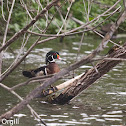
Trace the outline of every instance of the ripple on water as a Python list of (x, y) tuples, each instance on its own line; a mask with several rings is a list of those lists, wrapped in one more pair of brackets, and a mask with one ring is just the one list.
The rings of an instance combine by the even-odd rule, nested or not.
[(106, 121), (120, 121), (118, 122), (122, 121), (122, 119), (114, 118), (105, 118)]
[(20, 117), (18, 118), (26, 116), (28, 115), (23, 114), (19, 113), (21, 114), (14, 114), (15, 117)]
[(48, 116), (44, 114), (41, 114), (38, 116), (43, 117)]
[[(94, 47), (92, 46), (95, 46), (89, 43), (81, 43), (82, 46)], [(79, 47), (80, 43), (81, 42), (75, 42), (71, 43), (74, 45), (78, 45)]]
[(83, 116), (81, 117), (87, 117), (89, 116), (85, 113), (83, 113), (79, 114)]
[(106, 113), (108, 114), (118, 114), (122, 113), (122, 110), (118, 110), (120, 111), (112, 111)]
[(51, 117), (58, 117), (65, 118), (70, 116), (62, 115), (51, 115)]
[(3, 56), (4, 59), (10, 59), (14, 58), (14, 55), (10, 53), (6, 52), (5, 52)]
[(37, 48), (31, 52), (39, 53), (37, 52), (43, 52), (45, 54), (53, 49), (51, 48), (43, 48), (37, 49)]
[(89, 54), (93, 51), (85, 51), (86, 54)]
[(126, 95), (126, 92), (106, 92), (106, 94), (113, 95)]
[(126, 104), (122, 104), (114, 103), (116, 104), (112, 104), (110, 105), (117, 106), (126, 106)]
[(92, 68), (92, 66), (84, 65), (79, 68)]
[(92, 123), (85, 122), (81, 122), (73, 120), (71, 121), (64, 121), (68, 124), (73, 125), (78, 125), (76, 124), (80, 125), (78, 124), (85, 125), (90, 125)]
[(123, 117), (123, 115), (109, 115), (105, 114), (101, 116), (104, 117), (111, 117), (109, 118), (114, 117), (112, 118), (119, 117)]
[[(120, 126), (120, 125), (117, 125), (124, 119), (125, 115), (124, 116), (123, 107), (124, 109), (126, 105), (125, 103), (125, 99), (124, 99), (126, 94), (125, 89), (125, 68), (126, 64), (122, 63), (113, 68), (111, 72), (106, 74), (90, 88), (89, 88), (88, 92), (83, 95), (83, 93), (76, 98), (78, 103), (82, 103), (82, 106), (86, 105), (85, 110), (83, 108), (75, 106), (71, 107), (70, 105), (61, 106), (61, 107), (57, 109), (53, 105), (54, 109), (47, 105), (46, 104), (48, 103), (44, 101), (41, 101), (41, 105), (37, 107), (36, 111), (38, 111), (42, 110), (42, 106), (46, 107), (46, 110), (42, 111), (42, 113), (39, 113), (43, 120), (44, 121), (50, 126), (67, 126), (90, 125), (94, 124), (94, 126), (100, 125), (108, 123), (106, 124), (113, 126)], [(27, 56), (26, 63), (29, 63), (32, 67), (41, 63), (43, 64), (45, 61), (45, 56), (48, 51), (52, 50), (53, 47), (49, 48), (44, 47), (44, 48), (39, 49), (35, 49)], [(75, 62), (77, 54), (76, 53), (78, 49), (79, 45), (79, 42), (73, 42), (73, 46), (74, 52), (73, 49), (71, 54), (71, 50), (66, 50), (69, 48), (59, 47), (58, 47), (61, 51), (59, 52), (62, 58), (70, 64), (72, 63), (70, 62)], [(94, 48), (94, 45), (89, 42), (85, 43), (82, 43), (82, 46), (84, 46), (85, 50), (80, 50), (87, 55), (91, 53)], [(88, 66), (91, 64), (80, 67), (80, 69), (75, 73), (78, 74), (84, 68), (88, 69), (89, 67), (89, 69), (93, 66)], [(5, 53), (4, 58), (14, 58), (13, 54), (11, 53)], [(12, 99), (5, 93), (3, 94), (5, 103), (8, 99)], [(26, 116), (25, 114), (16, 114), (13, 116), (21, 117)], [(7, 103), (7, 109), (12, 106), (11, 101), (8, 105)], [(11, 82), (16, 79), (14, 75), (14, 79), (10, 74)], [(23, 121), (24, 125), (26, 124), (27, 118), (25, 117)], [(15, 54), (18, 54), (19, 50), (16, 50)], [(78, 58), (78, 60), (81, 56), (81, 53)], [(88, 47), (92, 47), (89, 50)], [(33, 120), (29, 120), (30, 123)], [(22, 79), (19, 79), (19, 83), (20, 81)], [(24, 89), (23, 91), (22, 89), (22, 95), (23, 93)], [(86, 104), (86, 103), (90, 103), (91, 104)], [(99, 111), (95, 111), (95, 109), (97, 110)], [(40, 125), (42, 124), (38, 124), (36, 125)], [(63, 64), (63, 62), (60, 63)], [(124, 96), (123, 98), (121, 97)], [(119, 96), (119, 101), (118, 99)]]
[(76, 47), (72, 47), (73, 50), (78, 50), (80, 48)]

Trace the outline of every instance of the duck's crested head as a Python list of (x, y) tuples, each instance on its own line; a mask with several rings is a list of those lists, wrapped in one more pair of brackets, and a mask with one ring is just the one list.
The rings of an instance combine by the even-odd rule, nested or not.
[(46, 54), (46, 64), (53, 62), (55, 62), (55, 59), (60, 59), (59, 53), (56, 51), (52, 51), (54, 50), (50, 51)]

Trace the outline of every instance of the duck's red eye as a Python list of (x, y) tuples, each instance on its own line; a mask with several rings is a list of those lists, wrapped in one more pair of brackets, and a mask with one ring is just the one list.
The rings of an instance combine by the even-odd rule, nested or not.
[(52, 54), (55, 55), (56, 55), (56, 53)]

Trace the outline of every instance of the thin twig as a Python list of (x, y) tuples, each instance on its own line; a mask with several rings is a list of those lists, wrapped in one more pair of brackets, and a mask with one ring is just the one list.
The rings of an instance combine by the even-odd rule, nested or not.
[(4, 49), (6, 48), (12, 43), (16, 40), (18, 40), (16, 39), (20, 37), (18, 36), (20, 36), (32, 26), (33, 26), (33, 24), (39, 20), (50, 8), (56, 4), (59, 0), (54, 0), (49, 4), (36, 16), (35, 16), (33, 20), (31, 20), (31, 22), (18, 32), (13, 35), (6, 43), (6, 44), (1, 47), (0, 48), (0, 52)]
[[(41, 121), (43, 125), (44, 124), (46, 126), (48, 126), (46, 124), (35, 111), (28, 103), (27, 106), (28, 107), (30, 111), (33, 116), (34, 117), (38, 119), (39, 119), (40, 123)], [(22, 101), (23, 101), (23, 98), (14, 91), (10, 90), (12, 89), (10, 88), (5, 85), (1, 83), (0, 82), (0, 86), (7, 90), (17, 97), (19, 99)]]
[[(4, 34), (2, 46), (6, 44), (5, 43), (7, 35), (9, 23), (11, 18), (11, 16), (15, 2), (15, 0), (13, 0), (11, 8), (9, 12), (9, 14), (6, 26)], [(2, 67), (2, 62), (3, 52), (1, 52), (0, 57), (0, 78), (2, 75), (1, 76)], [(2, 2), (3, 4), (3, 1)], [(2, 10), (3, 10), (3, 9), (2, 8)], [(3, 16), (4, 16), (4, 15), (3, 14)]]
[(68, 6), (68, 11), (66, 15), (62, 25), (57, 34), (58, 36), (61, 31), (63, 27), (64, 26), (68, 16), (73, 3), (73, 1), (71, 1), (69, 8)]
[[(39, 42), (43, 43), (44, 42), (58, 38), (56, 37), (51, 37), (42, 41), (40, 41), (41, 37), (41, 35), (36, 41), (36, 42), (32, 44), (32, 45), (25, 54), (26, 55), (22, 56), (21, 60), (20, 58), (10, 69), (9, 68), (5, 75), (2, 76), (0, 80), (1, 81), (5, 79), (16, 67), (20, 64), (31, 51), (37, 44), (41, 44)], [(49, 22), (48, 26), (44, 29), (44, 33), (45, 33), (48, 27), (51, 23), (51, 22), (54, 18), (55, 17), (53, 16), (51, 21)], [(67, 1), (65, 0), (63, 4)], [(62, 7), (62, 6), (63, 5), (59, 6)], [(55, 12), (54, 16), (55, 14), (56, 14)], [(52, 5), (51, 4), (51, 6), (52, 6)]]
[(14, 90), (22, 86), (27, 85), (31, 82), (35, 80), (41, 81), (40, 80), (40, 78), (42, 82), (42, 79), (46, 79), (52, 77), (54, 75), (46, 75), (48, 76), (43, 76), (30, 78), (30, 79), (25, 82), (21, 83), (16, 85), (11, 88), (10, 89), (10, 90)]
[(98, 58), (94, 58), (91, 60), (92, 62), (101, 60), (105, 60), (116, 61), (126, 61), (126, 59), (122, 58), (110, 58), (104, 57), (100, 57)]
[[(114, 14), (119, 10), (121, 6), (119, 6), (116, 10), (111, 13), (111, 15), (97, 25), (98, 26), (92, 27), (88, 26), (87, 28), (89, 28), (86, 30), (91, 31), (93, 31), (94, 32), (101, 37), (103, 38), (105, 37), (96, 30), (95, 29), (100, 25)], [(83, 22), (79, 20), (74, 17), (72, 17), (72, 21), (73, 20), (78, 23), (82, 25), (85, 24)], [(122, 46), (116, 43), (111, 40), (108, 40), (115, 45), (120, 46), (118, 47), (124, 48)], [(79, 35), (81, 32), (78, 32)], [(85, 31), (85, 30), (84, 29), (84, 31)]]
[(4, 45), (6, 40), (8, 29), (9, 24), (11, 17), (11, 16), (15, 2), (15, 0), (13, 0), (11, 8), (9, 12), (9, 14), (6, 26), (3, 39), (3, 45)]
[(107, 10), (100, 15), (97, 16), (97, 17), (90, 21), (74, 29), (70, 31), (69, 32), (69, 33), (74, 32), (81, 29), (86, 27), (90, 24), (97, 20), (101, 17), (103, 16), (115, 7), (121, 0), (118, 0), (116, 3)]
[[(78, 58), (80, 51), (84, 38), (84, 32), (83, 32), (79, 45), (78, 52), (77, 53), (75, 62), (78, 61)], [(73, 69), (73, 78), (74, 76), (75, 71)]]
[[(20, 0), (22, 5), (22, 7), (23, 5), (25, 9), (31, 20), (33, 20), (33, 19), (24, 1), (25, 0)], [(40, 30), (38, 26), (35, 24), (34, 24), (37, 29), (41, 32), (43, 31), (41, 30)]]
[(5, 1), (1, 0), (1, 6), (2, 16), (5, 22), (7, 22), (4, 15), (4, 9), (3, 11), (4, 6), (3, 8), (3, 2)]
[[(21, 47), (17, 56), (13, 62), (1, 75), (2, 76), (8, 72), (18, 61), (18, 60), (22, 53), (26, 44), (27, 44), (28, 40), (31, 35), (29, 34), (26, 39), (26, 42), (24, 38), (24, 41), (22, 43)], [(25, 33), (24, 36), (25, 38)]]

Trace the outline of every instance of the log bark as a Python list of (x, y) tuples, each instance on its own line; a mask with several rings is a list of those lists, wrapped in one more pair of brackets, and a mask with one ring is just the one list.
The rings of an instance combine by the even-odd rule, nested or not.
[[(69, 102), (71, 100), (76, 96), (86, 89), (91, 85), (97, 80), (112, 69), (114, 67), (122, 61), (120, 60), (115, 60), (117, 61), (109, 60), (104, 60), (100, 61), (100, 62), (96, 64), (95, 68), (93, 68), (89, 70), (80, 78), (72, 83), (69, 87), (68, 87), (57, 97), (52, 100), (51, 103), (60, 104), (65, 104)], [(126, 42), (123, 47), (125, 48), (119, 48), (115, 51), (110, 54), (110, 55), (106, 57), (109, 58), (126, 58)], [(98, 72), (96, 70), (97, 68)]]

